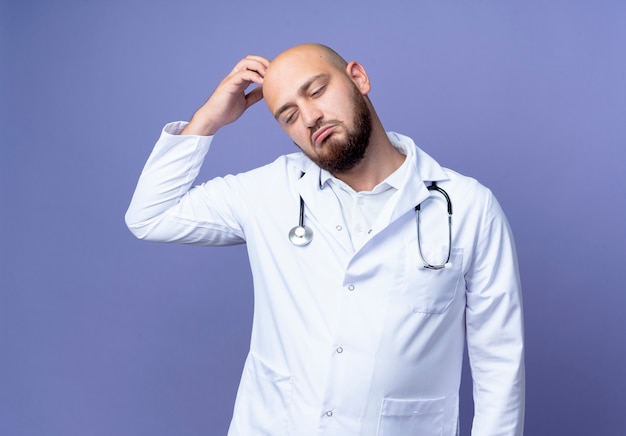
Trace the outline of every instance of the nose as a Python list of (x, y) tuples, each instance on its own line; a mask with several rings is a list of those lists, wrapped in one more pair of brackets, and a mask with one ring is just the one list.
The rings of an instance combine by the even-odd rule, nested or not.
[(309, 128), (315, 127), (323, 117), (322, 113), (316, 106), (312, 105), (301, 106), (300, 110), (301, 114), (301, 118), (306, 127)]

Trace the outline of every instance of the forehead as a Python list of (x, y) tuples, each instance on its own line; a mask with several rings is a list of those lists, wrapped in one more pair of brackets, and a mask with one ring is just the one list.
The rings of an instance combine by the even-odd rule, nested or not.
[(265, 101), (270, 110), (273, 111), (276, 106), (283, 104), (297, 95), (300, 88), (313, 78), (323, 75), (327, 75), (337, 74), (337, 69), (321, 52), (301, 51), (286, 52), (271, 62), (264, 79), (263, 90)]

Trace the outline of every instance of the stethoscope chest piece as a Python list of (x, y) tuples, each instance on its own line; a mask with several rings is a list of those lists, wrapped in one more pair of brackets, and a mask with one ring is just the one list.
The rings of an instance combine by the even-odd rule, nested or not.
[(299, 225), (292, 228), (289, 233), (289, 238), (291, 242), (295, 245), (300, 246), (304, 246), (309, 244), (312, 240), (313, 236), (313, 231), (308, 227), (303, 225)]
[[(305, 206), (303, 198), (300, 195), (300, 199), (299, 216), (298, 225), (294, 227), (290, 230), (288, 235), (290, 240), (294, 245), (299, 246), (305, 246), (309, 244), (312, 240), (313, 236), (313, 231), (309, 227), (304, 225), (304, 208)], [(302, 172), (301, 178), (304, 174)]]

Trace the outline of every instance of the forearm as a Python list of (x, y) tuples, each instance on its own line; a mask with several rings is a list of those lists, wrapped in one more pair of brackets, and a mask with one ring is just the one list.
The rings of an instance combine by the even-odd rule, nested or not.
[(180, 135), (214, 136), (218, 130), (222, 127), (219, 123), (212, 115), (211, 109), (205, 104), (195, 112), (190, 121), (183, 128), (180, 132)]
[(485, 322), (475, 322), (473, 314), (468, 316), (468, 352), (472, 371), (475, 413), (472, 430), (472, 436), (522, 436), (524, 424), (525, 390), (524, 341), (523, 337), (521, 305), (511, 301), (503, 301), (494, 303), (502, 307), (494, 308), (494, 320)]
[(150, 239), (147, 231), (152, 223), (157, 220), (180, 202), (181, 198), (188, 192), (197, 176), (213, 137), (193, 136), (181, 136), (177, 135), (187, 124), (178, 122), (167, 124), (144, 167), (125, 217), (128, 228), (140, 239)]

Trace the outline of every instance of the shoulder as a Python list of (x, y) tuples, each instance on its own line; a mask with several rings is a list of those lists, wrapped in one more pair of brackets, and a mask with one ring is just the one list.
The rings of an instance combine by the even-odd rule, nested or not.
[(310, 161), (301, 151), (279, 156), (273, 161), (266, 164), (244, 172), (225, 176), (224, 180), (232, 186), (236, 186), (240, 189), (247, 192), (251, 195), (264, 195), (272, 194), (276, 195), (286, 189), (291, 191), (304, 172), (308, 171), (313, 167), (319, 170), (312, 161)]
[(236, 175), (239, 177), (260, 177), (258, 176), (275, 178), (287, 177), (291, 178), (295, 174), (299, 176), (303, 173), (308, 171), (311, 167), (316, 165), (301, 152), (295, 152), (288, 154), (279, 156), (273, 161), (244, 173)]
[(455, 170), (445, 167), (441, 167), (447, 176), (450, 185), (453, 189), (466, 192), (474, 192), (481, 193), (485, 194), (490, 191), (489, 189), (475, 178), (461, 173)]
[(487, 222), (491, 222), (494, 220), (506, 220), (505, 214), (498, 200), (491, 189), (483, 184), (475, 178), (467, 176), (453, 170), (446, 168), (443, 170), (449, 175), (449, 180), (440, 185), (447, 190), (455, 207), (455, 211), (469, 218), (470, 216), (479, 217)]

